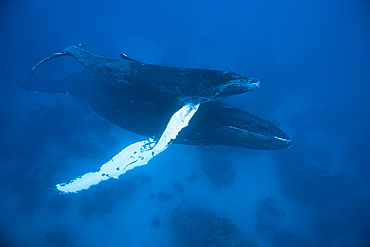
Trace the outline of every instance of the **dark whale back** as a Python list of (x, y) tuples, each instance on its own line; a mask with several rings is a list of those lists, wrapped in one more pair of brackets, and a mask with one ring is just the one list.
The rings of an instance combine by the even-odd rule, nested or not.
[(32, 70), (32, 74), (36, 68), (45, 62), (58, 57), (68, 55), (73, 57), (79, 62), (96, 78), (126, 93), (130, 93), (142, 98), (151, 101), (161, 102), (164, 100), (180, 105), (184, 105), (187, 101), (202, 102), (210, 101), (216, 99), (246, 92), (256, 89), (259, 85), (259, 81), (251, 77), (238, 74), (234, 72), (202, 69), (198, 69), (178, 68), (148, 64), (123, 56), (119, 59), (116, 59), (95, 55), (83, 49), (81, 44), (80, 46), (70, 46), (60, 52), (55, 53), (39, 62)]

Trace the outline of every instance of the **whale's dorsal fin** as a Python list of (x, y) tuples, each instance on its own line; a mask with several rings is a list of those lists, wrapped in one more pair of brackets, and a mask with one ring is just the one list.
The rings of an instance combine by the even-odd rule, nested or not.
[(131, 61), (138, 61), (129, 57), (125, 54), (120, 54), (121, 59), (123, 59)]

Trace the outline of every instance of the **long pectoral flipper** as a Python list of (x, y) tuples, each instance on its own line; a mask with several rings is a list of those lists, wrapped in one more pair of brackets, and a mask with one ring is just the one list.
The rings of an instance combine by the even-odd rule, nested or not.
[(119, 176), (132, 169), (139, 166), (145, 165), (154, 157), (163, 151), (168, 147), (172, 140), (176, 138), (178, 134), (183, 128), (187, 126), (190, 120), (198, 109), (199, 105), (200, 104), (194, 105), (189, 104), (184, 106), (172, 116), (165, 130), (158, 141), (151, 139), (146, 140), (135, 143), (127, 147), (102, 166), (98, 172), (90, 172), (69, 182), (56, 185), (56, 188), (63, 193), (76, 193), (82, 190), (86, 190), (90, 187), (110, 178), (114, 178), (118, 179)]

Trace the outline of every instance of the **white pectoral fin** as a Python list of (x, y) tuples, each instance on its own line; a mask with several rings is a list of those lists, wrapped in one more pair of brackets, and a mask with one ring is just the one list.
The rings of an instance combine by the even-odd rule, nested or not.
[(119, 178), (119, 176), (132, 169), (139, 166), (145, 165), (154, 157), (165, 150), (170, 145), (171, 140), (175, 139), (180, 131), (187, 126), (190, 120), (198, 109), (199, 105), (186, 104), (172, 116), (165, 130), (158, 141), (151, 139), (146, 140), (134, 143), (124, 149), (110, 160), (110, 161), (101, 166), (100, 170), (97, 172), (90, 172), (67, 183), (62, 183), (55, 186), (61, 193), (76, 193), (82, 190), (86, 190), (90, 187), (110, 178)]

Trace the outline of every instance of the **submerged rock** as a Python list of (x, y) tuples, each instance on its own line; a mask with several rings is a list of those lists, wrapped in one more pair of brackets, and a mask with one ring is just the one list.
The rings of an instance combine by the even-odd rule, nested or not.
[(233, 163), (230, 160), (228, 156), (228, 149), (222, 146), (212, 146), (208, 147), (204, 147), (201, 149), (202, 161), (201, 166), (202, 170), (207, 176), (210, 180), (213, 186), (220, 188), (228, 186), (232, 184), (235, 177), (236, 173), (233, 167)]
[(190, 246), (195, 247), (240, 247), (240, 235), (236, 225), (234, 224), (228, 219), (217, 216), (209, 212), (197, 209), (187, 208), (189, 209), (176, 208), (172, 213), (171, 226), (176, 235), (175, 240), (176, 241), (175, 246), (180, 247), (186, 247)]

